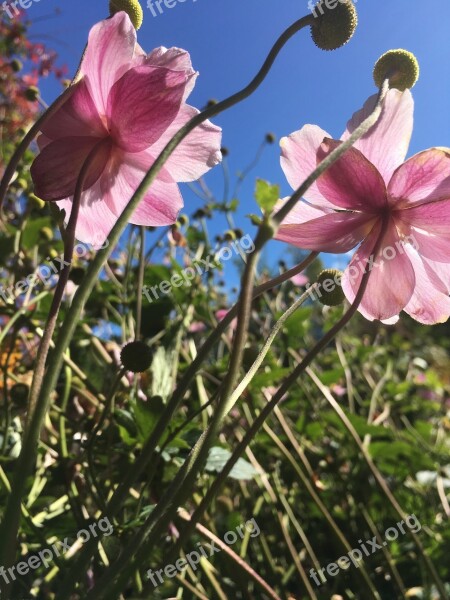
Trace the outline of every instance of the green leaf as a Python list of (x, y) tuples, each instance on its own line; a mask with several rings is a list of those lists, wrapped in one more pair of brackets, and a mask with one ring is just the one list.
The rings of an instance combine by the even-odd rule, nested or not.
[(152, 377), (152, 395), (159, 396), (165, 400), (171, 394), (172, 388), (172, 375), (174, 358), (174, 354), (172, 350), (166, 350), (164, 347), (160, 346), (155, 353), (151, 367)]
[(164, 410), (164, 404), (163, 399), (159, 396), (154, 396), (147, 401), (143, 401), (139, 397), (136, 401), (133, 408), (139, 435), (140, 441), (144, 442), (152, 432), (155, 425)]
[(30, 249), (37, 245), (41, 239), (41, 232), (43, 228), (48, 228), (53, 229), (54, 222), (51, 217), (43, 217), (37, 219), (33, 221), (28, 221), (28, 222), (23, 232), (21, 242), (25, 249)]
[(258, 204), (262, 210), (265, 214), (270, 214), (280, 197), (280, 185), (273, 185), (266, 181), (259, 178), (256, 183), (255, 198)]
[[(208, 471), (220, 473), (231, 456), (231, 452), (230, 451), (220, 447), (214, 447), (210, 449), (205, 469)], [(252, 480), (259, 472), (248, 462), (240, 457), (234, 466), (229, 475), (230, 478), (238, 480)]]

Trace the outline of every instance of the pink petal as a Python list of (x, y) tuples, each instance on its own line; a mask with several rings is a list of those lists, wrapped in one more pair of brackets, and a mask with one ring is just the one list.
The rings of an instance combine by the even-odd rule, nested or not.
[(135, 60), (141, 65), (154, 66), (160, 66), (175, 71), (185, 72), (187, 83), (183, 99), (185, 101), (194, 88), (198, 73), (193, 69), (189, 53), (182, 49), (174, 47), (168, 49), (164, 47), (160, 47), (155, 49), (146, 56), (141, 56)]
[(118, 12), (114, 16), (95, 25), (90, 31), (87, 50), (81, 68), (81, 74), (86, 76), (88, 85), (95, 105), (100, 114), (105, 115), (109, 92), (115, 82), (131, 67), (136, 43), (136, 32), (126, 12)]
[[(411, 247), (407, 247), (407, 253), (415, 271), (416, 283), (414, 293), (410, 300), (404, 309), (412, 318), (421, 323), (430, 325), (447, 321), (450, 315), (450, 299), (447, 289), (437, 274), (424, 263), (418, 254)], [(450, 274), (450, 268), (448, 270)]]
[[(221, 146), (222, 130), (210, 121), (206, 121), (191, 132), (181, 143), (166, 162), (165, 167), (175, 181), (182, 182), (195, 181), (220, 162), (222, 157), (220, 150)], [(199, 114), (198, 110), (188, 105), (183, 105), (177, 116), (161, 137), (149, 150), (153, 156), (157, 157), (176, 132), (193, 117)]]
[(420, 254), (432, 260), (440, 262), (450, 263), (450, 200), (440, 201), (417, 205), (412, 208), (396, 211), (395, 216), (398, 228), (406, 235), (410, 237), (412, 243), (416, 248)]
[(436, 278), (440, 281), (440, 285), (435, 287), (445, 293), (450, 294), (450, 267), (448, 264), (434, 261), (424, 258), (422, 255), (421, 258), (427, 272), (432, 272), (431, 276), (435, 282)]
[[(334, 210), (329, 208), (312, 206), (304, 201), (297, 201), (283, 221), (283, 225), (295, 224), (295, 225), (304, 223), (323, 216), (326, 214), (330, 214), (335, 212)], [(275, 215), (289, 199), (289, 197), (287, 197), (279, 200), (274, 207), (274, 213)]]
[[(318, 150), (324, 139), (330, 137), (328, 133), (317, 126), (313, 125), (305, 125), (302, 129), (293, 133), (287, 137), (282, 138), (280, 142), (281, 150), (281, 166), (289, 183), (294, 190), (298, 188), (304, 181), (315, 169), (317, 165), (316, 155)], [(319, 190), (315, 182), (309, 189), (304, 197), (313, 204), (330, 208), (335, 208), (323, 195)]]
[(369, 215), (340, 212), (331, 212), (326, 214), (321, 210), (303, 203), (299, 202), (283, 223), (276, 234), (275, 239), (290, 243), (301, 248), (318, 251), (338, 253), (343, 253), (352, 249), (365, 237), (369, 234), (376, 220)]
[[(379, 172), (365, 157), (359, 150), (351, 148), (321, 176), (317, 182), (319, 190), (335, 207), (361, 211), (366, 213), (377, 212), (387, 205), (386, 188), (383, 180)], [(321, 145), (317, 154), (317, 159), (319, 163), (342, 143), (328, 138)]]
[(186, 83), (186, 78), (184, 72), (177, 72), (158, 67), (136, 67), (126, 72), (114, 85), (111, 90), (108, 101), (108, 113), (112, 135), (115, 141), (120, 147), (129, 152), (138, 152), (147, 148), (156, 142), (170, 125), (179, 112)]
[[(44, 147), (31, 166), (31, 173), (35, 188), (36, 195), (46, 201), (60, 200), (74, 195), (76, 183), (83, 165), (89, 154), (99, 142), (99, 138), (91, 137), (66, 137), (52, 142)], [(100, 177), (109, 159), (111, 147), (106, 139), (99, 147), (92, 161), (90, 169), (84, 185), (85, 190), (91, 187)]]
[(49, 138), (55, 140), (62, 137), (77, 136), (81, 136), (85, 137), (94, 136), (103, 137), (107, 135), (107, 131), (103, 124), (90, 94), (86, 80), (82, 79), (76, 86), (76, 89), (70, 98), (65, 103), (44, 125), (42, 129), (43, 134)]
[[(354, 147), (362, 152), (367, 159), (378, 169), (387, 185), (396, 168), (404, 161), (407, 153), (412, 133), (414, 104), (412, 96), (409, 90), (402, 93), (394, 88), (388, 92), (380, 118), (374, 127), (363, 137), (355, 143)], [(367, 100), (363, 108), (354, 114), (348, 125), (341, 139), (346, 140), (350, 135), (373, 110), (377, 99), (377, 94)]]
[(52, 142), (53, 140), (43, 134), (39, 134), (37, 138), (36, 139), (37, 144), (40, 151)]
[(305, 286), (308, 282), (309, 284), (309, 278), (305, 275), (301, 273), (299, 273), (290, 278), (290, 281), (296, 286), (301, 286), (299, 287)]
[[(98, 180), (90, 189), (83, 193), (76, 228), (76, 238), (81, 242), (92, 245), (95, 248), (102, 246), (117, 220), (117, 216), (109, 208), (102, 198), (102, 191), (100, 187), (100, 180)], [(58, 207), (66, 211), (65, 222), (67, 222), (70, 216), (73, 204), (71, 199), (65, 199), (57, 202)]]
[(377, 224), (355, 254), (346, 270), (342, 279), (343, 290), (348, 300), (353, 302), (360, 285), (367, 262), (371, 268), (368, 284), (359, 309), (362, 314), (371, 320), (386, 320), (397, 316), (410, 300), (414, 291), (415, 281), (414, 269), (402, 245), (393, 221), (391, 221), (383, 239), (381, 250), (375, 260), (371, 261), (373, 251), (381, 230), (381, 223)]
[(406, 208), (413, 203), (423, 203), (441, 200), (446, 200), (450, 198), (450, 152), (436, 148), (418, 153), (409, 159), (396, 170), (388, 187), (388, 192), (392, 203), (397, 205), (401, 208)]
[[(123, 210), (140, 184), (154, 160), (148, 153), (122, 153), (122, 156), (116, 156), (111, 167), (104, 175), (101, 182), (102, 194), (111, 211), (118, 216)], [(162, 226), (172, 224), (176, 221), (179, 212), (183, 206), (183, 200), (177, 185), (164, 167), (129, 220), (132, 224), (150, 226)]]

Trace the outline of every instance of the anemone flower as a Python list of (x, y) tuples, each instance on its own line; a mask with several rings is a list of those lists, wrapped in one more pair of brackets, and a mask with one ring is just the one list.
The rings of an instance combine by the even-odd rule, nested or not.
[[(173, 135), (199, 111), (185, 103), (194, 86), (197, 74), (192, 68), (189, 54), (181, 49), (160, 47), (147, 55), (136, 42), (136, 32), (127, 14), (120, 11), (111, 18), (95, 25), (90, 32), (87, 50), (81, 65), (81, 79), (69, 100), (46, 122), (38, 139), (40, 151), (31, 168), (36, 194), (44, 200), (53, 201), (66, 212), (66, 220), (70, 215), (76, 183), (83, 165), (91, 154), (91, 164), (82, 194), (76, 233), (78, 240), (98, 246), (103, 243), (144, 176)], [(167, 161), (130, 220), (135, 225), (162, 226), (174, 223), (183, 203), (177, 182), (195, 181), (221, 160), (221, 130), (207, 120), (184, 139)]]
[[(413, 101), (410, 91), (400, 92), (394, 89), (388, 92), (381, 116), (377, 124), (318, 179), (305, 196), (306, 202), (300, 202), (282, 223), (276, 238), (302, 248), (333, 253), (346, 253), (359, 245), (343, 275), (342, 282), (344, 292), (350, 303), (354, 300), (366, 267), (370, 270), (370, 277), (359, 310), (367, 319), (395, 323), (402, 309), (422, 324), (431, 324), (447, 321), (450, 311), (450, 149), (434, 148), (418, 153), (404, 162), (412, 133), (413, 117)], [(296, 189), (320, 162), (334, 149), (345, 140), (374, 108), (376, 100), (374, 95), (351, 119), (340, 141), (331, 139), (328, 133), (316, 126), (309, 125), (281, 140), (282, 155), (281, 164), (290, 185)], [(372, 255), (378, 240), (381, 244), (377, 256)]]

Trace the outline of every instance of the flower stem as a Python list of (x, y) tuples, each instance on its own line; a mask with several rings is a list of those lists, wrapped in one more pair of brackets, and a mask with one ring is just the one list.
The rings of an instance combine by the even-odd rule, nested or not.
[[(360, 287), (353, 303), (343, 316), (308, 353), (287, 378), (270, 400), (263, 408), (233, 452), (223, 469), (214, 481), (192, 516), (188, 527), (181, 533), (176, 545), (174, 552), (181, 547), (184, 541), (190, 533), (190, 528), (202, 517), (204, 512), (216, 495), (221, 486), (242, 454), (262, 427), (265, 421), (289, 389), (317, 356), (334, 338), (350, 320), (357, 311), (367, 287), (370, 274), (369, 263), (367, 263)], [(380, 249), (387, 226), (386, 220), (382, 227), (372, 255), (376, 257)]]
[(64, 292), (69, 276), (75, 240), (75, 232), (83, 189), (93, 159), (103, 141), (95, 146), (84, 163), (77, 181), (71, 213), (65, 233), (64, 248), (64, 266), (61, 272), (55, 291), (45, 329), (39, 346), (30, 393), (27, 421), (24, 433), (21, 452), (18, 459), (15, 471), (16, 475), (12, 485), (12, 492), (9, 496), (2, 523), (0, 539), (0, 563), (6, 566), (12, 564), (16, 546), (16, 536), (19, 525), (21, 500), (25, 489), (27, 479), (33, 466), (37, 450), (38, 441), (43, 421), (48, 409), (48, 401), (38, 401), (40, 392), (44, 378), (46, 363)]
[(353, 132), (346, 141), (343, 142), (328, 155), (302, 184), (290, 198), (272, 218), (272, 222), (275, 227), (279, 226), (293, 208), (300, 198), (301, 199), (312, 184), (351, 147), (362, 137), (369, 132), (372, 127), (376, 124), (382, 112), (384, 101), (389, 90), (389, 81), (387, 78), (381, 87), (378, 95), (376, 104), (372, 112)]

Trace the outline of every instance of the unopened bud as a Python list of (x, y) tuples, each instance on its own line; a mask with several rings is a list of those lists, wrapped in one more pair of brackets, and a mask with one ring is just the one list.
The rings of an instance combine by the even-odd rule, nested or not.
[(141, 26), (143, 21), (143, 11), (141, 6), (138, 0), (110, 0), (109, 4), (110, 16), (112, 16), (118, 12), (123, 11), (128, 14), (132, 23), (137, 31)]
[(358, 19), (357, 12), (352, 0), (339, 0), (339, 4), (330, 9), (327, 4), (319, 2), (313, 10), (314, 20), (311, 26), (311, 33), (313, 41), (320, 49), (327, 50), (335, 50), (346, 44), (350, 40), (354, 33), (358, 23)]
[(123, 367), (127, 370), (136, 373), (140, 373), (146, 371), (152, 363), (153, 353), (152, 349), (146, 344), (140, 341), (135, 341), (125, 345), (122, 349), (120, 357)]
[(23, 66), (23, 63), (18, 59), (13, 59), (10, 64), (12, 69), (14, 72), (18, 72), (22, 70)]
[(39, 89), (35, 86), (30, 86), (25, 90), (24, 94), (26, 99), (32, 102), (37, 100), (39, 98), (40, 92), (39, 94)]
[(316, 285), (318, 289), (317, 294), (321, 303), (327, 306), (337, 306), (343, 302), (345, 298), (341, 282), (342, 276), (342, 272), (336, 269), (325, 269), (318, 276)]
[(375, 83), (377, 87), (381, 87), (385, 79), (389, 79), (389, 84), (391, 88), (396, 88), (402, 92), (413, 87), (418, 80), (420, 71), (419, 64), (414, 54), (403, 49), (389, 50), (379, 58), (374, 68), (373, 74)]

